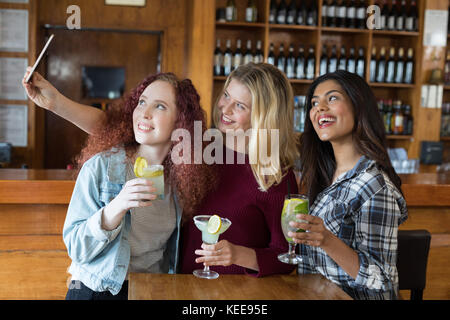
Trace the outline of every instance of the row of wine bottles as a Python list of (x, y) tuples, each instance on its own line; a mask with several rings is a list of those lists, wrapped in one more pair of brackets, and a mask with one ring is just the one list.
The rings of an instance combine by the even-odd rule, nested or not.
[[(234, 0), (228, 0), (225, 8), (218, 8), (216, 14), (216, 20), (220, 22), (233, 22), (237, 20), (237, 8)], [(257, 22), (258, 10), (256, 4), (256, 0), (248, 0), (247, 5), (245, 9), (245, 22)]]
[(261, 40), (256, 41), (256, 49), (253, 53), (252, 48), (252, 44), (251, 40), (247, 40), (246, 50), (243, 52), (241, 48), (241, 40), (239, 39), (236, 40), (236, 50), (232, 53), (231, 46), (231, 40), (229, 39), (226, 40), (226, 47), (225, 51), (221, 51), (221, 43), (219, 38), (216, 44), (216, 48), (214, 54), (214, 75), (219, 76), (227, 76), (237, 67), (242, 64), (246, 64), (250, 62), (259, 63), (264, 61), (263, 53), (261, 47)]
[(388, 57), (386, 57), (386, 48), (381, 46), (379, 58), (376, 57), (376, 47), (373, 47), (371, 52), (370, 69), (370, 82), (393, 83), (404, 83), (409, 84), (413, 83), (414, 62), (413, 57), (413, 48), (408, 48), (406, 60), (404, 54), (404, 48), (399, 48), (397, 57), (395, 47), (390, 47)]
[(311, 26), (316, 26), (318, 18), (318, 12), (316, 0), (311, 0), (308, 2), (305, 0), (300, 0), (298, 7), (296, 0), (291, 0), (289, 7), (285, 0), (282, 0), (277, 4), (276, 0), (271, 0), (270, 6), (269, 19), (269, 23), (274, 24), (306, 25)]
[(339, 70), (346, 70), (353, 73), (357, 73), (360, 77), (364, 77), (365, 66), (364, 49), (363, 47), (359, 47), (357, 55), (355, 57), (355, 48), (351, 47), (349, 51), (349, 55), (347, 57), (345, 45), (340, 47), (340, 53), (337, 57), (337, 46), (333, 44), (330, 56), (327, 51), (327, 46), (323, 45), (320, 61), (319, 75), (321, 75)]
[(408, 104), (403, 104), (401, 100), (384, 99), (386, 100), (380, 99), (378, 101), (378, 108), (384, 123), (385, 129), (385, 134), (396, 135), (412, 135), (413, 129), (413, 118), (411, 114), (411, 106)]

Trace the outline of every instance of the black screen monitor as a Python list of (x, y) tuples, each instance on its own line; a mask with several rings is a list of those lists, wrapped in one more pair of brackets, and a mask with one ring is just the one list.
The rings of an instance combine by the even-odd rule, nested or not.
[(125, 84), (125, 68), (121, 67), (108, 67), (86, 66), (82, 66), (82, 78), (83, 98), (91, 98), (114, 99), (121, 97), (124, 92)]

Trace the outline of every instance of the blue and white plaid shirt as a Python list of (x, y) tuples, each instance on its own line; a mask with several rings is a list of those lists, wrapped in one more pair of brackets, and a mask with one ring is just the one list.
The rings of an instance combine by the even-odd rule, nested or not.
[(310, 214), (322, 218), (326, 228), (357, 252), (359, 259), (360, 267), (356, 280), (350, 276), (327, 255), (322, 248), (305, 245), (301, 245), (301, 253), (305, 261), (298, 266), (298, 273), (319, 273), (342, 288), (346, 292), (355, 299), (396, 299), (398, 294), (398, 275), (396, 266), (397, 256), (397, 236), (398, 226), (407, 219), (407, 211), (406, 202), (396, 187), (374, 161), (362, 156), (353, 169), (340, 176), (337, 180), (319, 194), (310, 208)]

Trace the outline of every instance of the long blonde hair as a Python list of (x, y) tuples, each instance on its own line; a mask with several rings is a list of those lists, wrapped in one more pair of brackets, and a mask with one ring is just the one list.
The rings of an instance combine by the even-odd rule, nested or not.
[[(248, 88), (252, 97), (251, 120), (252, 133), (249, 144), (248, 151), (252, 170), (261, 190), (266, 192), (272, 185), (280, 183), (289, 169), (294, 166), (295, 160), (299, 157), (298, 140), (293, 129), (293, 113), (294, 107), (293, 90), (286, 76), (278, 69), (271, 64), (263, 63), (256, 64), (250, 63), (239, 67), (232, 72), (227, 79), (224, 86), (224, 91), (233, 79), (237, 80)], [(275, 154), (276, 162), (271, 162), (269, 166), (263, 163), (261, 157), (261, 149), (267, 145), (267, 155), (273, 157)], [(216, 101), (213, 116), (214, 122), (217, 128), (220, 118)], [(280, 142), (276, 149), (272, 148), (276, 142)], [(267, 140), (263, 139), (267, 132)]]

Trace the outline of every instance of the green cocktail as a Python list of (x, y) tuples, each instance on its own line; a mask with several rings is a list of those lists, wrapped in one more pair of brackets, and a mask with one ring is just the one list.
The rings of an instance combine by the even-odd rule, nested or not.
[(295, 264), (302, 262), (302, 258), (294, 252), (297, 244), (288, 236), (288, 232), (305, 232), (305, 230), (295, 228), (289, 225), (290, 222), (293, 221), (301, 223), (309, 223), (305, 220), (295, 218), (297, 214), (309, 214), (309, 201), (307, 197), (308, 196), (296, 194), (291, 195), (286, 197), (284, 203), (283, 209), (281, 215), (281, 224), (282, 230), (286, 240), (289, 244), (289, 253), (279, 254), (278, 259), (284, 263)]

